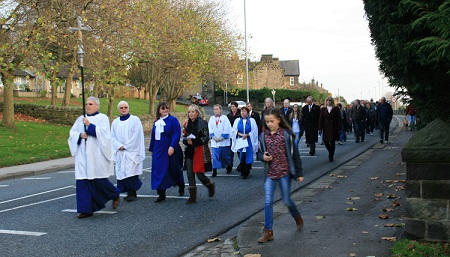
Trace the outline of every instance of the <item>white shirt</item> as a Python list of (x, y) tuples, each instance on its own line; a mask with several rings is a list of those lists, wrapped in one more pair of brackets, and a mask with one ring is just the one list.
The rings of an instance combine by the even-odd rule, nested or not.
[(210, 117), (208, 124), (209, 133), (215, 135), (213, 136), (220, 137), (224, 134), (228, 134), (229, 135), (228, 139), (223, 139), (222, 141), (216, 142), (213, 138), (211, 141), (211, 146), (212, 148), (216, 148), (226, 146), (230, 146), (231, 129), (232, 129), (231, 125), (227, 116), (223, 115), (221, 115), (218, 117), (214, 115)]

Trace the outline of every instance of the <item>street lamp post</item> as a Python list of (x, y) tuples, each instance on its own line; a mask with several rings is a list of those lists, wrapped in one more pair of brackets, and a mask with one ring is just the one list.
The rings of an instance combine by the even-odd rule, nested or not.
[(82, 19), (79, 15), (77, 18), (77, 27), (69, 27), (69, 32), (78, 32), (78, 35), (79, 45), (77, 54), (79, 58), (79, 66), (81, 75), (82, 93), (82, 95), (83, 115), (86, 116), (85, 105), (85, 98), (84, 77), (84, 48), (82, 35), (82, 31), (92, 31), (92, 29), (88, 26), (83, 27), (82, 20)]
[(246, 67), (246, 92), (247, 102), (249, 102), (250, 101), (249, 96), (249, 86), (248, 69), (248, 55), (247, 38), (247, 34), (246, 17), (246, 1), (244, 0), (244, 20), (245, 38), (245, 49)]

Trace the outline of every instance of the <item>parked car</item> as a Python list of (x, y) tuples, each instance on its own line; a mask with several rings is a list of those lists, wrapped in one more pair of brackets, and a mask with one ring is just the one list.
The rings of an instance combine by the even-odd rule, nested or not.
[(205, 106), (209, 104), (209, 101), (205, 98), (201, 97), (203, 96), (198, 95), (191, 97), (191, 103), (201, 106)]
[[(246, 102), (242, 101), (234, 101), (238, 103), (238, 109), (242, 109), (241, 108), (246, 106)], [(228, 105), (228, 109), (231, 109), (231, 101)]]

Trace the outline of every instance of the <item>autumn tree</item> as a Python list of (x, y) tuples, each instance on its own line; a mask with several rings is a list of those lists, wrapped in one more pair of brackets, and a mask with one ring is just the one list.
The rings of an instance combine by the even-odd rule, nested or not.
[(427, 1), (423, 0), (394, 0), (390, 1), (364, 0), (364, 6), (371, 33), (372, 42), (375, 47), (376, 55), (380, 62), (380, 69), (388, 79), (390, 84), (396, 88), (398, 94), (408, 96), (412, 99), (416, 108), (420, 111), (422, 120), (427, 123), (437, 118), (450, 122), (450, 115), (443, 106), (447, 105), (450, 92), (450, 2), (446, 0)]

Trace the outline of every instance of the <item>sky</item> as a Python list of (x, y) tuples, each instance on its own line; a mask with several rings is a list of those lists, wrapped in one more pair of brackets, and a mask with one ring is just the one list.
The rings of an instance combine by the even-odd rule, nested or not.
[(371, 99), (378, 100), (381, 96), (394, 91), (380, 73), (378, 67), (379, 63), (375, 56), (374, 48), (371, 44), (370, 34), (362, 0), (347, 0), (343, 1), (325, 0), (245, 0), (245, 20), (244, 15), (244, 0), (222, 0), (228, 3), (229, 9), (229, 24), (235, 26), (244, 36), (246, 20), (248, 53), (251, 59), (259, 61), (262, 54), (272, 54), (282, 60), (299, 60), (300, 66), (300, 74), (299, 81), (308, 83), (313, 78), (334, 96), (342, 96), (349, 102), (355, 99)]

